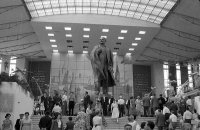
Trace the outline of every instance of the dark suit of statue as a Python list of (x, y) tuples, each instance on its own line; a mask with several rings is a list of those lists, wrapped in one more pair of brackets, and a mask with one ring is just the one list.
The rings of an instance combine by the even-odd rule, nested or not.
[(106, 39), (105, 38), (101, 38), (103, 39), (100, 39), (100, 44), (94, 47), (91, 53), (91, 62), (93, 70), (94, 75), (95, 87), (96, 91), (99, 92), (100, 92), (100, 87), (104, 88), (103, 89), (103, 93), (106, 94), (107, 94), (108, 90), (108, 87), (111, 87), (115, 85), (115, 83), (113, 75), (113, 56), (111, 50), (105, 46)]

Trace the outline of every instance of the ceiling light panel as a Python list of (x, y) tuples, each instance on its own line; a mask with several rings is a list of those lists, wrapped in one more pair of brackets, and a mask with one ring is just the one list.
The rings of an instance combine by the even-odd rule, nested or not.
[(63, 28), (67, 31), (71, 31), (71, 27), (65, 27)]
[(53, 53), (58, 53), (58, 50), (53, 50)]
[(89, 35), (83, 35), (84, 38), (89, 38)]
[(68, 37), (72, 37), (72, 34), (67, 34), (64, 36)]
[(83, 51), (83, 54), (88, 54), (88, 51)]
[(50, 39), (50, 42), (56, 42), (56, 40), (54, 39)]
[(73, 50), (68, 50), (69, 55), (70, 54), (73, 54)]
[(139, 34), (146, 34), (146, 31), (139, 31)]
[[(90, 13), (93, 14), (110, 15), (126, 17), (138, 19), (159, 24), (161, 22), (178, 0), (140, 0), (140, 2), (138, 2), (138, 0), (133, 1), (133, 0), (118, 1), (110, 0), (57, 0), (39, 0), (41, 1), (35, 0), (25, 0), (26, 5), (30, 13), (33, 18), (51, 15), (68, 14), (81, 14), (85, 13), (86, 14)], [(159, 19), (151, 19), (151, 17), (155, 17), (154, 16)]]
[(134, 51), (134, 48), (129, 48), (129, 51)]
[(107, 38), (107, 36), (102, 36), (99, 38)]
[(131, 53), (126, 53), (126, 56), (131, 56)]
[(132, 46), (137, 46), (139, 44), (137, 43), (132, 43)]
[(83, 28), (83, 31), (90, 31), (90, 28)]
[(45, 29), (48, 30), (52, 30), (52, 26), (46, 26)]
[(118, 37), (119, 40), (123, 40), (125, 38), (121, 36)]
[(109, 29), (102, 29), (102, 32), (109, 32)]
[(121, 33), (127, 33), (129, 31), (127, 30), (121, 30)]
[(48, 33), (48, 36), (53, 37), (55, 35), (52, 33)]
[(59, 47), (56, 45), (51, 45), (51, 47)]
[(113, 55), (117, 55), (117, 52), (113, 52)]
[(141, 38), (140, 37), (136, 37), (135, 40), (141, 40)]

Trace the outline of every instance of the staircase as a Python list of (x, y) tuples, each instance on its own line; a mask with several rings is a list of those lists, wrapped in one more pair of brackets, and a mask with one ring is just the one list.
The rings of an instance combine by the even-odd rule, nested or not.
[[(107, 123), (107, 127), (103, 129), (106, 130), (122, 130), (124, 129), (124, 125), (128, 123), (127, 117), (123, 117), (119, 119), (119, 123), (116, 123), (116, 120), (112, 119), (109, 117), (105, 117)], [(33, 126), (33, 130), (39, 130), (38, 124), (41, 117), (40, 115), (33, 115), (31, 119), (32, 119)], [(137, 119), (139, 124), (141, 124), (143, 122), (151, 121), (155, 122), (155, 118), (153, 117), (140, 117)], [(63, 116), (62, 119), (64, 124), (64, 128), (67, 121), (68, 121), (68, 117), (67, 116)], [(157, 126), (156, 128), (153, 130), (157, 130)], [(180, 128), (175, 129), (178, 130), (180, 130)], [(74, 116), (73, 118), (75, 118)]]

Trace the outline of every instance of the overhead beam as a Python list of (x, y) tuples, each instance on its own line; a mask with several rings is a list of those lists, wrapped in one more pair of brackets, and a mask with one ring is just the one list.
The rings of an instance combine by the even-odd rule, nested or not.
[(0, 43), (8, 42), (12, 41), (16, 41), (24, 38), (31, 35), (35, 34), (35, 32), (30, 32), (28, 33), (18, 34), (14, 35), (4, 36), (0, 37)]
[(24, 7), (29, 18), (30, 21), (32, 18), (31, 14), (30, 13), (24, 0), (21, 0), (22, 3)]
[(19, 4), (21, 5), (16, 5), (8, 6), (0, 7), (0, 14), (2, 14), (10, 10), (23, 6), (24, 5)]
[(180, 13), (174, 12), (171, 13), (180, 17), (193, 24), (196, 25), (200, 26), (200, 19), (186, 15)]
[(163, 26), (161, 26), (161, 28), (173, 33), (174, 34), (180, 37), (191, 40), (198, 42), (200, 42), (200, 36), (199, 36), (185, 32), (178, 30)]
[(0, 30), (3, 30), (10, 29), (21, 24), (31, 21), (29, 20), (21, 20), (23, 21), (18, 21), (5, 23), (0, 24)]
[(173, 42), (158, 38), (157, 39), (156, 37), (152, 39), (155, 40), (161, 43), (162, 44), (167, 45), (169, 47), (184, 51), (189, 52), (200, 52), (200, 49), (195, 48), (183, 45), (182, 44)]
[(147, 47), (147, 48), (155, 51), (156, 53), (156, 51), (160, 54), (162, 55), (162, 53), (173, 55), (177, 57), (190, 58), (192, 57), (188, 57), (186, 56), (180, 55), (170, 52), (162, 50), (155, 48)]

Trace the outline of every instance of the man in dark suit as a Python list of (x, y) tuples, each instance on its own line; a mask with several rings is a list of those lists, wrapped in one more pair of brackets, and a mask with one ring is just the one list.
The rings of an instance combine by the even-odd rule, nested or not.
[(172, 110), (177, 117), (178, 106), (173, 102), (175, 101), (172, 101), (170, 106), (170, 110), (172, 113)]
[(109, 100), (109, 106), (108, 110), (110, 115), (112, 114), (111, 106), (114, 100), (114, 97), (112, 95), (111, 98)]
[(20, 125), (22, 121), (24, 114), (20, 114), (19, 117), (20, 115), (20, 119), (17, 119), (16, 122), (15, 126), (15, 130), (20, 130)]
[(85, 93), (84, 100), (84, 104), (83, 102), (85, 111), (85, 113), (88, 106), (90, 103), (90, 97), (87, 91)]
[(149, 116), (150, 112), (149, 113), (150, 101), (150, 97), (149, 99), (148, 94), (145, 94), (145, 95), (142, 100), (143, 100), (144, 114), (145, 117)]
[(48, 98), (46, 93), (45, 92), (41, 98), (41, 103), (44, 103), (45, 113), (48, 109), (49, 105)]
[(107, 116), (107, 107), (109, 103), (109, 99), (104, 93), (100, 100), (102, 107), (104, 116)]
[(41, 130), (45, 129), (46, 130), (50, 130), (51, 128), (51, 126), (52, 120), (50, 116), (50, 112), (46, 111), (48, 112), (45, 112), (45, 116), (42, 117), (39, 122), (39, 127)]
[(156, 121), (155, 124), (157, 125), (158, 129), (159, 130), (163, 130), (164, 129), (165, 121), (165, 115), (163, 115), (160, 109), (158, 109), (158, 113), (156, 117)]
[(72, 117), (68, 117), (68, 121), (69, 120), (66, 124), (66, 126), (65, 130), (73, 130), (74, 128), (75, 123), (72, 121)]
[(151, 100), (151, 106), (153, 110), (152, 116), (153, 115), (154, 117), (155, 113), (155, 112), (158, 108), (158, 99), (154, 93)]

